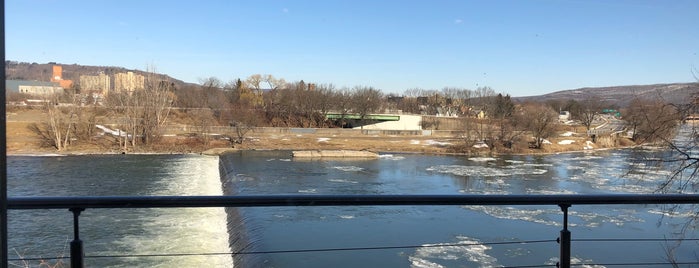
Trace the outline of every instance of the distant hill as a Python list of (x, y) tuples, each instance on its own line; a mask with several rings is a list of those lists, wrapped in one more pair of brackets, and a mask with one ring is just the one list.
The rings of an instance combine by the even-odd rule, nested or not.
[[(685, 103), (699, 95), (699, 83), (674, 83), (672, 84), (638, 85), (588, 88), (583, 88), (559, 91), (537, 96), (513, 97), (513, 100), (521, 102), (530, 101), (544, 102), (552, 100), (562, 100), (566, 101), (572, 99), (580, 101), (590, 97), (595, 97), (624, 108), (634, 97), (645, 98), (655, 98), (659, 95), (668, 102), (680, 104)], [(63, 79), (79, 81), (80, 75), (95, 75), (101, 73), (112, 75), (117, 73), (130, 71), (145, 75), (144, 71), (127, 69), (122, 67), (106, 66), (91, 66), (72, 64), (48, 63), (43, 64), (12, 61), (6, 61), (7, 80), (25, 80), (50, 81), (53, 65), (61, 65), (63, 69)], [(159, 74), (161, 79), (171, 81), (178, 87), (190, 86), (195, 85), (168, 76), (164, 74)]]
[(636, 97), (644, 99), (656, 98), (660, 96), (667, 102), (679, 104), (686, 103), (690, 100), (699, 95), (699, 83), (675, 83), (673, 84), (637, 85), (627, 86), (600, 87), (592, 88), (583, 88), (559, 91), (538, 96), (514, 97), (513, 99), (517, 101), (536, 101), (543, 102), (553, 100), (569, 100), (571, 99), (579, 101), (591, 97), (595, 97), (607, 102), (623, 107)]
[[(95, 75), (102, 73), (112, 76), (117, 73), (121, 73), (129, 71), (144, 75), (147, 73), (140, 70), (132, 70), (121, 67), (107, 66), (90, 66), (74, 64), (64, 64), (51, 62), (46, 64), (11, 61), (7, 60), (5, 68), (8, 80), (21, 80), (50, 81), (52, 74), (52, 66), (57, 65), (62, 66), (63, 72), (62, 78), (65, 80), (71, 80), (77, 83), (81, 75)], [(190, 85), (189, 83), (170, 77), (164, 74), (156, 74), (163, 80), (171, 81), (177, 86)]]

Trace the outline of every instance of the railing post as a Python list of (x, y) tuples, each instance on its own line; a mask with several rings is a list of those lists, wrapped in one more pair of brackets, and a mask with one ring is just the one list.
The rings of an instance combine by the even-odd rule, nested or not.
[(71, 261), (71, 268), (84, 268), (83, 256), (84, 258), (83, 248), (83, 244), (79, 237), (79, 216), (81, 212), (85, 210), (84, 208), (71, 208), (70, 211), (73, 212), (74, 228), (74, 240), (70, 244), (70, 248), (71, 253), (70, 257)]
[(563, 214), (563, 228), (560, 232), (560, 236), (558, 240), (560, 247), (560, 252), (559, 261), (556, 266), (559, 268), (571, 268), (570, 264), (571, 254), (570, 256), (571, 248), (571, 234), (567, 227), (568, 227), (568, 208), (571, 206), (568, 204), (559, 204), (559, 206), (562, 210)]

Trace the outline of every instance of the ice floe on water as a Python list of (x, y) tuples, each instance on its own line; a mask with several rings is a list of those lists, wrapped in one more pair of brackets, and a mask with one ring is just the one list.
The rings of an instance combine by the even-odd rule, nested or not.
[(505, 160), (506, 163), (515, 164), (521, 164), (525, 163), (524, 161), (518, 160)]
[(527, 189), (527, 194), (533, 194), (546, 195), (565, 194), (577, 194), (576, 192), (564, 189)]
[(648, 212), (653, 214), (662, 215), (666, 217), (691, 219), (692, 218), (697, 217), (698, 214), (695, 209), (662, 209), (650, 209)]
[(584, 227), (598, 227), (604, 223), (609, 223), (621, 227), (628, 223), (635, 222), (644, 222), (644, 220), (635, 216), (637, 213), (637, 211), (632, 209), (613, 209), (615, 210), (610, 210), (609, 214), (597, 213), (578, 211), (569, 211), (569, 216), (573, 217), (577, 217), (584, 221)]
[(463, 236), (457, 236), (457, 243), (425, 244), (412, 255), (408, 257), (412, 268), (425, 268), (450, 267), (449, 263), (467, 261), (477, 264), (475, 267), (503, 267), (497, 263), (498, 259), (486, 253), (493, 248), (487, 245), (482, 245), (480, 241), (474, 238)]
[(357, 181), (353, 181), (345, 179), (328, 179), (329, 182), (344, 183), (356, 184), (358, 183)]
[(317, 193), (317, 189), (313, 188), (309, 188), (311, 189), (303, 189), (297, 191), (300, 193)]
[(463, 189), (459, 190), (460, 193), (473, 194), (495, 195), (500, 195), (511, 194), (511, 192), (504, 189), (470, 189), (468, 190)]
[(331, 168), (347, 172), (357, 172), (362, 171), (365, 169), (360, 167), (354, 166), (333, 166)]
[(339, 218), (344, 219), (353, 219), (356, 217), (352, 215), (339, 215)]
[(268, 162), (276, 161), (289, 162), (292, 160), (288, 158), (285, 158), (279, 159), (273, 158), (265, 160)]
[(484, 213), (493, 217), (501, 219), (520, 220), (552, 226), (561, 226), (561, 223), (559, 219), (550, 219), (548, 215), (555, 215), (559, 214), (559, 209), (525, 209), (508, 206), (505, 207), (501, 206), (482, 206), (478, 205), (476, 206), (462, 206), (463, 208)]
[(468, 158), (469, 161), (480, 162), (494, 161), (498, 160), (496, 158), (488, 157), (471, 157), (473, 158)]
[[(581, 259), (576, 257), (572, 257), (571, 256), (570, 261), (571, 266), (577, 267), (588, 268), (606, 268), (606, 266), (601, 265), (587, 264), (583, 264), (586, 263), (594, 263), (594, 261), (590, 259)], [(559, 259), (558, 257), (551, 257), (546, 263), (546, 265), (550, 265), (554, 266), (558, 263)]]
[(494, 177), (501, 177), (517, 175), (539, 175), (548, 172), (545, 169), (529, 168), (522, 166), (506, 166), (501, 168), (497, 167), (472, 166), (456, 165), (439, 165), (427, 168), (426, 170), (440, 173), (451, 174), (461, 176), (471, 176)]
[(391, 154), (386, 154), (382, 155), (379, 155), (380, 160), (381, 159), (392, 160), (403, 160), (406, 158), (403, 156), (398, 156)]
[[(560, 217), (560, 210), (556, 208), (548, 208), (544, 209), (538, 208), (528, 208), (508, 206), (462, 206), (463, 208), (478, 212), (480, 212), (499, 219), (518, 220), (552, 226), (561, 226), (562, 224)], [(576, 218), (575, 222), (572, 219), (568, 226), (572, 227), (582, 225), (589, 228), (598, 227), (605, 223), (613, 224), (620, 227), (631, 222), (643, 222), (643, 219), (633, 216), (638, 212), (631, 209), (624, 209), (622, 210), (617, 209), (611, 210), (608, 214), (580, 211), (570, 211), (569, 215)]]

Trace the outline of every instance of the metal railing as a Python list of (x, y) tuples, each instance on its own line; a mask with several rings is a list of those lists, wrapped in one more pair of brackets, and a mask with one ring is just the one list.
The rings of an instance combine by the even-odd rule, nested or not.
[(259, 195), (237, 196), (117, 196), (93, 197), (8, 197), (7, 208), (17, 210), (44, 209), (69, 209), (73, 214), (74, 239), (70, 244), (70, 257), (71, 267), (84, 267), (84, 254), (80, 236), (79, 219), (80, 213), (86, 209), (125, 208), (173, 208), (196, 207), (270, 207), (293, 206), (423, 206), (446, 205), (555, 205), (560, 207), (563, 215), (563, 228), (558, 239), (560, 246), (559, 262), (555, 266), (567, 268), (571, 266), (571, 234), (568, 228), (568, 209), (574, 205), (650, 204), (699, 204), (699, 194), (672, 194), (608, 195)]

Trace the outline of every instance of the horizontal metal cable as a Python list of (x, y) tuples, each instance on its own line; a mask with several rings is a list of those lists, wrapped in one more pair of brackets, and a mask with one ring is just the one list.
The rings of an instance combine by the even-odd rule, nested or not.
[[(539, 240), (517, 241), (496, 242), (476, 243), (457, 243), (439, 244), (417, 245), (391, 246), (361, 247), (335, 248), (309, 249), (276, 250), (262, 251), (238, 252), (199, 253), (174, 253), (152, 254), (113, 255), (86, 255), (85, 258), (129, 258), (152, 257), (173, 257), (196, 256), (234, 255), (276, 254), (283, 253), (298, 253), (321, 252), (346, 251), (373, 250), (405, 249), (422, 248), (447, 247), (466, 246), (489, 245), (531, 244), (538, 243), (545, 243), (556, 242), (556, 240), (551, 239), (549, 240)], [(37, 258), (22, 258), (10, 259), (11, 261), (32, 260), (54, 260), (63, 259), (63, 257), (43, 258)]]
[(651, 262), (619, 263), (574, 263), (576, 264), (571, 263), (571, 266), (587, 266), (591, 265), (608, 266), (636, 266), (640, 265), (647, 266), (654, 265), (652, 266), (665, 265), (684, 265), (699, 264), (699, 261), (694, 261), (692, 262)]
[(680, 238), (676, 239), (658, 238), (602, 238), (590, 238), (586, 239), (571, 239), (571, 241), (576, 242), (653, 242), (676, 241), (681, 242), (684, 241), (699, 241), (699, 238)]
[(533, 265), (515, 266), (500, 266), (500, 268), (529, 268), (546, 267), (557, 267), (557, 265), (553, 264), (549, 265)]

